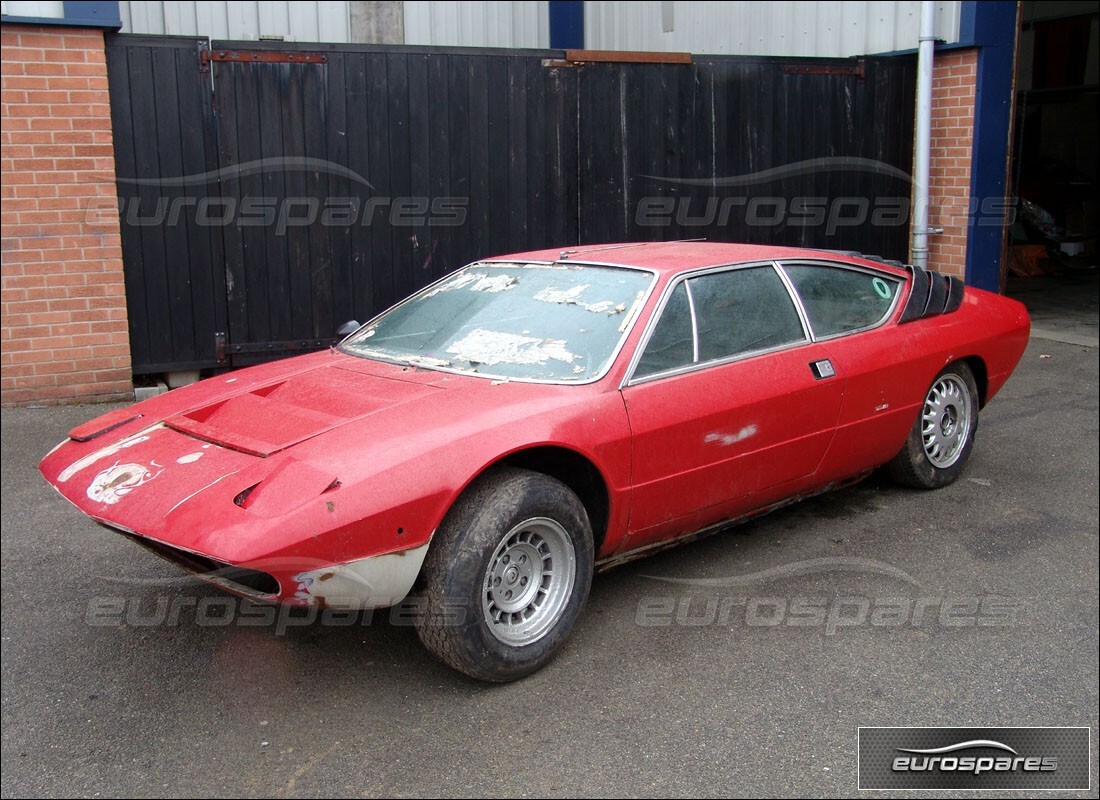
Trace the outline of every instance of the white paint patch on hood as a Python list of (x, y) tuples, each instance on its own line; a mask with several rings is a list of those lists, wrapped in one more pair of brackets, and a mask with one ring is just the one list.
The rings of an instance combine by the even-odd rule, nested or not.
[(136, 445), (148, 440), (152, 431), (162, 426), (158, 424), (127, 438), (119, 441), (114, 444), (94, 452), (76, 461), (59, 474), (58, 481), (62, 483), (67, 481), (80, 471), (103, 459), (118, 453), (122, 450)]
[(543, 365), (551, 359), (570, 364), (580, 357), (569, 351), (564, 340), (542, 339), (515, 334), (476, 329), (447, 348), (447, 352), (462, 360), (491, 366), (502, 363)]
[(175, 460), (179, 464), (190, 464), (200, 459), (205, 454), (201, 451), (197, 451), (180, 457)]
[(744, 427), (735, 433), (731, 434), (727, 434), (718, 432), (707, 434), (704, 440), (707, 443), (717, 443), (724, 447), (732, 445), (750, 438), (757, 433), (758, 429), (755, 424), (751, 424)]
[(142, 465), (133, 463), (125, 464), (115, 464), (98, 474), (92, 481), (86, 491), (87, 497), (96, 502), (114, 505), (130, 492), (158, 476), (163, 470), (153, 473)]

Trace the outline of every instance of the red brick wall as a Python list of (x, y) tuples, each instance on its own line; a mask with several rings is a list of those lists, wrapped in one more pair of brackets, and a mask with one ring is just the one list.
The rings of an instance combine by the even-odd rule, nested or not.
[(6, 24), (2, 26), (2, 124), (0, 128), (0, 225), (2, 280), (2, 357), (0, 361), (0, 401), (5, 405), (133, 398), (118, 215), (110, 209), (115, 193), (115, 173), (103, 33), (97, 30)]
[(943, 228), (943, 233), (930, 236), (929, 268), (965, 279), (965, 264), (968, 229), (975, 98), (977, 67), (977, 49), (957, 51), (937, 52), (934, 60), (930, 176), (930, 224), (932, 228)]

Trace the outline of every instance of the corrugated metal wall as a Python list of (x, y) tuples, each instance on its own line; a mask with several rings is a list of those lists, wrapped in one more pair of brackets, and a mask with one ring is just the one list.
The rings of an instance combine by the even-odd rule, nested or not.
[[(124, 33), (180, 35), (255, 40), (263, 36), (282, 36), (286, 41), (348, 43), (352, 41), (351, 17), (353, 2), (258, 2), (195, 0), (124, 0), (119, 4)], [(521, 2), (483, 0), (479, 2), (458, 2), (434, 0), (428, 2), (407, 2), (403, 4), (405, 43), (421, 45), (520, 48), (545, 48), (549, 46), (549, 9), (546, 0)]]
[[(585, 44), (589, 49), (663, 51), (676, 51), (709, 54), (839, 57), (914, 49), (918, 45), (920, 2), (673, 2), (663, 1), (633, 2), (586, 0), (585, 5)], [(958, 41), (960, 2), (941, 2), (937, 4), (937, 36), (948, 42)]]
[(404, 2), (405, 44), (444, 46), (464, 46), (518, 48), (549, 48), (549, 7), (546, 1), (532, 2), (449, 2), (435, 0), (431, 2)]
[(5, 0), (0, 3), (0, 12), (4, 15), (45, 18), (60, 18), (64, 16), (63, 0)]
[(256, 40), (263, 36), (282, 36), (286, 41), (347, 42), (351, 40), (350, 19), (350, 6), (349, 2), (317, 0), (310, 2), (266, 1), (260, 2), (192, 0), (160, 0), (153, 2), (123, 0), (119, 4), (124, 33), (200, 36), (221, 39)]
[[(591, 49), (679, 51), (707, 54), (840, 57), (914, 49), (917, 44), (920, 3), (849, 0), (841, 2), (724, 2), (585, 0), (585, 46)], [(124, 32), (254, 40), (264, 36), (282, 36), (289, 41), (351, 42), (352, 2), (250, 2), (218, 0), (123, 0), (120, 4)], [(453, 0), (404, 2), (404, 42), (417, 45), (521, 48), (549, 47), (549, 11), (547, 1), (487, 0), (460, 2)], [(958, 41), (961, 2), (938, 2), (937, 35), (946, 42)]]

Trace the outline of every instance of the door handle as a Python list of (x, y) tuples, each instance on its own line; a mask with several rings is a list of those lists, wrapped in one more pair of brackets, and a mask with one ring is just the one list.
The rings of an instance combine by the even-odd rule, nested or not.
[(810, 369), (818, 380), (834, 377), (836, 373), (833, 365), (829, 359), (823, 359), (815, 361), (809, 363)]

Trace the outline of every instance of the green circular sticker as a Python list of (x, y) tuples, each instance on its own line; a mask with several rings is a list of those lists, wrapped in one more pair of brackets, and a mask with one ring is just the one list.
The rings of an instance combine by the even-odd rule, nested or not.
[(889, 299), (891, 295), (891, 292), (888, 284), (881, 278), (875, 277), (872, 282), (872, 285), (878, 295), (884, 299)]

